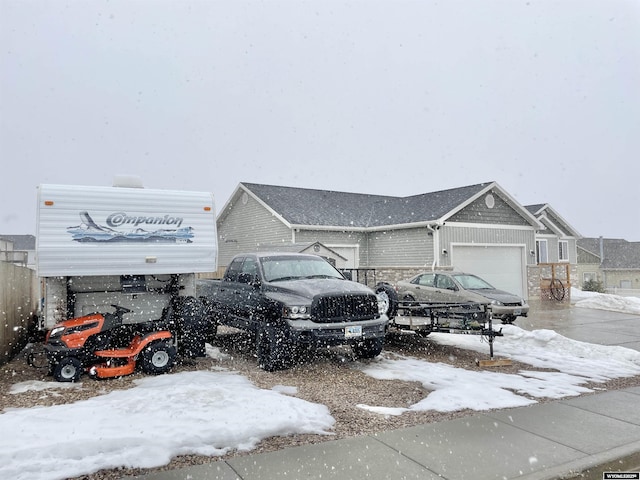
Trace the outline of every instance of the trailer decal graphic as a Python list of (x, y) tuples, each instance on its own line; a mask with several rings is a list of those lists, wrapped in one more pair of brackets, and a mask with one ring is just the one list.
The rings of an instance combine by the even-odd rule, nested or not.
[(176, 227), (180, 227), (184, 219), (180, 217), (172, 217), (168, 215), (151, 217), (143, 216), (130, 216), (123, 212), (118, 212), (109, 215), (106, 220), (108, 226), (117, 227), (126, 224), (133, 224), (137, 226), (142, 223), (147, 224), (162, 224), (173, 225)]
[[(181, 227), (184, 218), (167, 215), (161, 216), (130, 216), (123, 212), (112, 213), (107, 219), (107, 226), (98, 225), (91, 217), (87, 211), (80, 212), (81, 224), (77, 226), (68, 227), (67, 231), (72, 235), (74, 241), (81, 242), (131, 242), (170, 243), (192, 243), (193, 233), (193, 227)], [(179, 228), (167, 229), (163, 228), (151, 231), (140, 228), (140, 225), (161, 225), (174, 226)], [(136, 228), (129, 231), (121, 231), (110, 227), (118, 227), (124, 225), (131, 225)]]

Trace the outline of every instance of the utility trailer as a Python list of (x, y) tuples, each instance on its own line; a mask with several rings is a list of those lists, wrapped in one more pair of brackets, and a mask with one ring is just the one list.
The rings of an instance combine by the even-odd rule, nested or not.
[[(126, 311), (119, 322), (124, 325), (149, 325), (160, 320), (166, 325), (180, 326), (172, 339), (177, 349), (188, 346), (194, 335), (199, 337), (197, 342), (182, 352), (197, 357), (204, 349), (203, 331), (209, 324), (205, 305), (196, 297), (196, 274), (217, 271), (217, 238), (214, 199), (212, 193), (153, 189), (132, 186), (125, 181), (110, 187), (43, 184), (38, 187), (36, 256), (37, 274), (41, 280), (42, 296), (39, 329), (48, 332), (62, 322), (99, 313), (103, 315)], [(90, 328), (76, 325), (75, 329)]]
[(446, 333), (476, 334), (490, 336), (499, 336), (499, 332), (486, 328), (491, 320), (485, 305), (477, 303), (426, 303), (414, 301), (403, 301), (398, 303), (398, 312), (390, 321), (390, 326), (400, 330), (410, 330), (422, 336), (426, 336), (433, 332)]
[(392, 285), (383, 282), (377, 285), (375, 290), (382, 302), (386, 304), (386, 313), (389, 320), (389, 329), (411, 331), (421, 336), (425, 337), (432, 333), (444, 333), (478, 335), (487, 339), (490, 349), (490, 360), (477, 362), (483, 366), (508, 365), (509, 361), (493, 360), (493, 344), (495, 337), (502, 336), (501, 330), (494, 330), (490, 311), (487, 305), (475, 302), (457, 303), (436, 303), (415, 301), (399, 300), (396, 292)]

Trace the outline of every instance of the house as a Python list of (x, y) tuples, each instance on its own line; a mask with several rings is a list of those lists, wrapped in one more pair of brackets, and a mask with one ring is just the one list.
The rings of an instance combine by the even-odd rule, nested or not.
[(36, 237), (32, 235), (0, 235), (0, 260), (35, 269), (35, 255)]
[(219, 265), (225, 267), (235, 254), (250, 251), (289, 248), (303, 250), (311, 248), (321, 250), (341, 268), (374, 270), (376, 280), (394, 281), (431, 268), (457, 269), (474, 272), (500, 288), (528, 297), (531, 285), (540, 283), (529, 279), (529, 267), (536, 266), (536, 232), (548, 228), (494, 181), (463, 187), (406, 197), (397, 197), (246, 183), (240, 183), (218, 215)]
[(538, 276), (541, 280), (539, 288), (543, 289), (548, 288), (551, 279), (559, 279), (567, 290), (575, 283), (579, 281), (577, 264), (578, 264), (577, 242), (581, 235), (556, 211), (548, 204), (538, 204), (524, 207), (533, 214), (544, 227), (544, 228), (536, 232), (536, 242), (535, 255), (538, 266), (537, 275), (531, 267), (530, 272), (532, 278)]
[(611, 239), (600, 237), (598, 238), (583, 238), (578, 240), (577, 244), (579, 277), (581, 281), (580, 285), (589, 280), (600, 281), (609, 293), (634, 293), (627, 291), (631, 290), (636, 292), (640, 291), (640, 242), (631, 242), (621, 239)]

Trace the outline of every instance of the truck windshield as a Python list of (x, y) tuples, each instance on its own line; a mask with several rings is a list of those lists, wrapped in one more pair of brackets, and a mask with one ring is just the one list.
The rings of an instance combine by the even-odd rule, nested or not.
[(273, 282), (305, 278), (328, 278), (345, 279), (332, 265), (320, 257), (315, 258), (311, 257), (307, 258), (282, 256), (261, 258), (262, 269), (264, 273), (265, 281), (269, 282)]

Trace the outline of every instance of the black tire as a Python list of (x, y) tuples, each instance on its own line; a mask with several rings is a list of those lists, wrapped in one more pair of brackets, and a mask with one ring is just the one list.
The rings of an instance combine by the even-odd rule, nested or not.
[(501, 323), (504, 324), (509, 324), (509, 325), (514, 323), (517, 317), (516, 316), (508, 315), (510, 316), (505, 316), (505, 317), (501, 319)]
[(174, 317), (177, 327), (175, 335), (177, 337), (178, 349), (178, 353), (185, 358), (191, 358), (204, 357), (206, 353), (205, 343), (210, 336), (210, 332), (211, 324), (206, 314), (206, 308), (201, 299), (189, 296), (175, 298), (172, 303)]
[(265, 325), (259, 329), (256, 342), (258, 364), (261, 369), (271, 372), (288, 368), (291, 364), (291, 360), (290, 356), (292, 353), (288, 347), (289, 342), (284, 333), (281, 329), (271, 325)]
[(82, 365), (80, 360), (74, 357), (65, 357), (55, 365), (52, 372), (55, 379), (60, 382), (74, 382), (78, 381), (83, 371)]
[(176, 351), (176, 347), (167, 341), (157, 341), (144, 348), (140, 354), (140, 358), (139, 362), (141, 370), (146, 374), (155, 375), (163, 374), (169, 371), (175, 363), (177, 353)]
[(359, 359), (369, 359), (374, 358), (380, 354), (383, 348), (384, 342), (384, 338), (376, 338), (372, 339), (367, 339), (352, 345), (352, 349), (355, 356)]
[(205, 329), (205, 336), (204, 334), (205, 341), (211, 344), (214, 342), (216, 337), (219, 323), (219, 318), (215, 308), (213, 304), (210, 300), (205, 297), (200, 297), (200, 302), (202, 303), (203, 311), (203, 315), (206, 322)]
[(398, 296), (396, 290), (390, 285), (386, 283), (380, 283), (375, 287), (375, 292), (379, 299), (386, 303), (385, 313), (389, 319), (393, 318), (397, 315), (398, 309)]

